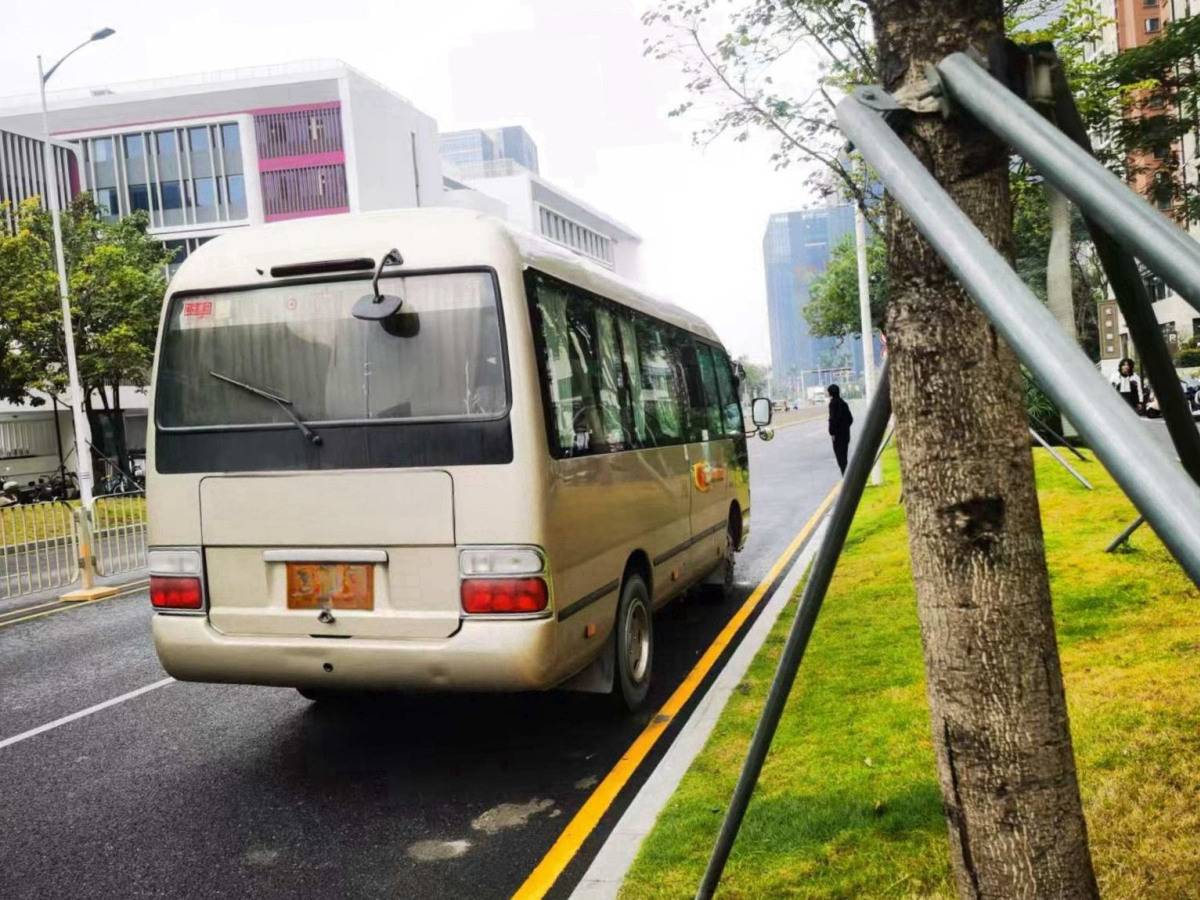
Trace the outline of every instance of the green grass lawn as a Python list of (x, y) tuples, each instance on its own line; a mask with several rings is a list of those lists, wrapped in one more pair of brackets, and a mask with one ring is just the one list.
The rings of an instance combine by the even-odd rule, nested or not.
[[(867, 491), (718, 894), (722, 898), (953, 898), (947, 842), (929, 730), (922, 658), (895, 453), (884, 456), (886, 485)], [(1040, 449), (1035, 458), (1072, 728), (1093, 857), (1105, 898), (1200, 898), (1200, 596), (1147, 526), (1136, 532), (1129, 551), (1108, 556), (1103, 549), (1136, 512), (1097, 461), (1082, 466), (1097, 490), (1088, 493)], [(794, 612), (794, 597), (644, 846), (621, 891), (622, 900), (692, 898), (739, 770)]]
[[(46, 541), (71, 535), (75, 529), (73, 510), (79, 507), (79, 500), (67, 503), (49, 502), (0, 508), (0, 548), (20, 546), (30, 542)], [(129, 496), (109, 496), (98, 499), (93, 508), (92, 526), (95, 532), (142, 526), (146, 521), (146, 499), (143, 493)]]

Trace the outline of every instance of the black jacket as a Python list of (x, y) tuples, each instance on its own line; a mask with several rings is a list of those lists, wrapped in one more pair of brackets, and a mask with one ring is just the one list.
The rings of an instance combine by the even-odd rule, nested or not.
[(848, 441), (850, 436), (850, 427), (853, 423), (853, 418), (848, 405), (841, 397), (831, 397), (829, 403), (829, 423), (828, 427), (829, 433), (835, 440), (843, 440)]

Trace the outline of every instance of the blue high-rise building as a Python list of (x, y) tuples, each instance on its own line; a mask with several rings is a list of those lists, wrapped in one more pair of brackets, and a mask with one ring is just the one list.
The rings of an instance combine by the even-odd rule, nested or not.
[(828, 370), (838, 357), (851, 356), (854, 377), (861, 377), (863, 363), (861, 341), (849, 338), (839, 344), (838, 339), (812, 336), (802, 312), (810, 299), (810, 286), (813, 279), (824, 271), (834, 247), (854, 230), (854, 209), (851, 204), (771, 215), (763, 239), (773, 379), (777, 389), (793, 395), (798, 392), (801, 382), (809, 386), (830, 382)]
[(495, 129), (473, 129), (443, 133), (438, 137), (442, 158), (457, 167), (470, 167), (493, 161), (508, 159), (535, 173), (539, 172), (537, 145), (522, 126), (509, 126)]

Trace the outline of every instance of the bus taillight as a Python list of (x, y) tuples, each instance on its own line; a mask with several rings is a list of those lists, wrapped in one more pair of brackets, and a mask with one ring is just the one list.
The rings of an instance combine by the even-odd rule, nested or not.
[(150, 579), (150, 596), (153, 609), (166, 610), (199, 610), (203, 608), (203, 593), (200, 579), (196, 577), (177, 577), (152, 575)]
[(156, 610), (171, 611), (201, 611), (205, 605), (202, 556), (199, 548), (153, 548), (147, 553), (150, 572), (150, 595), (152, 607)]
[(462, 581), (461, 590), (462, 609), (468, 614), (506, 614), (535, 613), (544, 611), (548, 604), (548, 591), (546, 583), (541, 577), (514, 579), (470, 579)]

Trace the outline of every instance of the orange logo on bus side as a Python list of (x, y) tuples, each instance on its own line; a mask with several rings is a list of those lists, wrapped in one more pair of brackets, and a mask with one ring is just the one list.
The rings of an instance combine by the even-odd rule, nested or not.
[(704, 461), (693, 464), (693, 480), (696, 488), (702, 492), (707, 492), (713, 483), (725, 480), (726, 476), (726, 467), (714, 467)]

